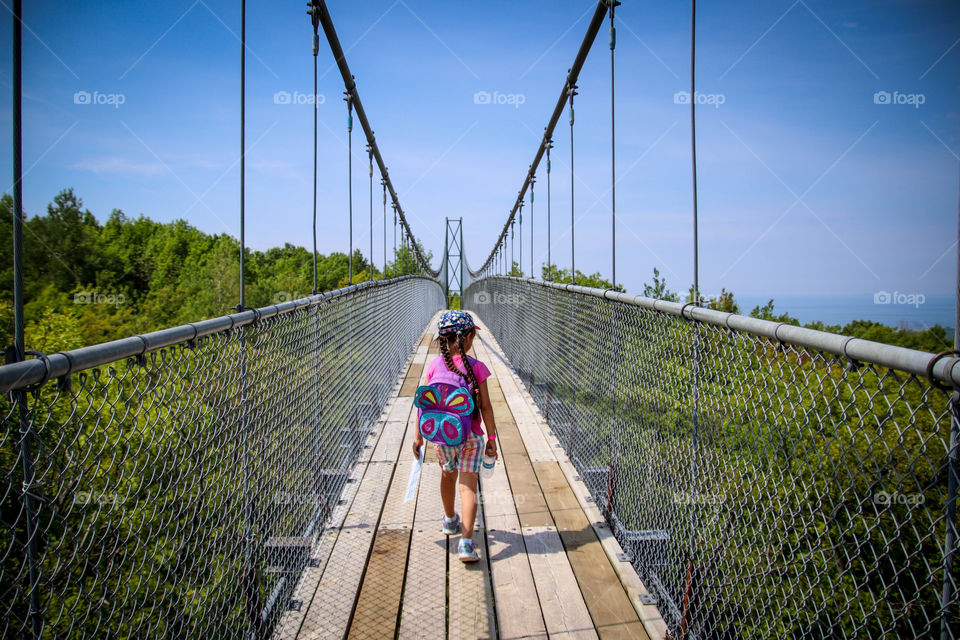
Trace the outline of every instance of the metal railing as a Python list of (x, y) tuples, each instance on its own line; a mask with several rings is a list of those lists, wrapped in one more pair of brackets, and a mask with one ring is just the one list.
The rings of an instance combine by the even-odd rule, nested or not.
[(701, 308), (575, 286), (492, 276), (470, 284), (463, 302), (483, 319), (528, 389), (651, 593), (673, 638), (908, 638), (956, 638), (960, 633), (957, 593), (960, 569), (956, 561), (957, 423), (951, 391), (960, 384), (960, 360)]
[[(0, 456), (3, 532), (0, 536), (0, 602), (3, 637), (86, 638), (263, 638), (287, 607), (293, 589), (358, 454), (392, 390), (397, 377), (433, 313), (445, 305), (442, 288), (432, 279), (410, 276), (387, 281), (366, 283), (309, 298), (1, 367), (0, 389), (14, 392), (0, 400), (3, 422)], [(27, 521), (35, 522), (34, 545), (28, 540)], [(13, 402), (19, 393), (25, 394), (26, 406)]]

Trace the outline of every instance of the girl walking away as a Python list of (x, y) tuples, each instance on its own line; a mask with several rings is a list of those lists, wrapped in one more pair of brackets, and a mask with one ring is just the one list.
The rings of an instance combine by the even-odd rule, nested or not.
[[(462, 534), (457, 554), (462, 562), (476, 562), (479, 558), (472, 538), (477, 510), (477, 482), (483, 455), (497, 457), (495, 421), (486, 382), (491, 373), (485, 364), (466, 354), (471, 349), (477, 329), (471, 315), (464, 310), (444, 311), (438, 324), (438, 338), (441, 355), (429, 363), (425, 372), (425, 384), (430, 385), (431, 379), (450, 380), (450, 373), (459, 376), (472, 398), (472, 403), (467, 399), (454, 398), (450, 405), (472, 404), (474, 409), (470, 418), (471, 428), (461, 445), (450, 446), (433, 442), (442, 470), (441, 497), (445, 514), (442, 532), (448, 535)], [(413, 453), (418, 459), (420, 450), (425, 443), (421, 427), (413, 442)], [(455, 511), (455, 490), (459, 480), (462, 513), (462, 519)], [(486, 435), (482, 427), (486, 425)]]

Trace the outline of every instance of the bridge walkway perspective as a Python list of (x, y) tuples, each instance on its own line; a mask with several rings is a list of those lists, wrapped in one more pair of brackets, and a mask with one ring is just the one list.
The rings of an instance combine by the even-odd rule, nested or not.
[(272, 635), (277, 640), (319, 638), (662, 638), (667, 630), (655, 606), (644, 604), (646, 590), (554, 437), (483, 323), (472, 351), (493, 371), (488, 384), (497, 424), (499, 460), (492, 476), (480, 482), (480, 504), (474, 535), (481, 560), (469, 565), (457, 560), (458, 537), (441, 533), (440, 468), (429, 445), (414, 498), (405, 500), (410, 472), (416, 462), (411, 450), (417, 426), (413, 396), (426, 363), (438, 353), (431, 322), (410, 359), (358, 460), (326, 530), (312, 550), (310, 564), (301, 577), (292, 598), (301, 606), (286, 612)]

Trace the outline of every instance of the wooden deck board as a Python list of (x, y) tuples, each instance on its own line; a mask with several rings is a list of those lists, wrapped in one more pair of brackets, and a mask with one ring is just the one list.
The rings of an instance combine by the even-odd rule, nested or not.
[(286, 640), (298, 637), (310, 606), (315, 596), (344, 522), (351, 509), (368, 467), (369, 460), (375, 447), (382, 436), (384, 428), (395, 414), (404, 410), (402, 406), (398, 407), (396, 398), (391, 398), (386, 404), (381, 415), (372, 432), (373, 440), (370, 447), (361, 450), (357, 461), (348, 476), (348, 480), (341, 494), (339, 502), (333, 509), (326, 523), (326, 529), (314, 542), (310, 555), (313, 566), (305, 567), (290, 599), (302, 602), (300, 610), (293, 609), (286, 611), (275, 628), (271, 637), (275, 640)]
[[(447, 540), (441, 531), (443, 513), (438, 508), (441, 471), (436, 463), (422, 467), (414, 522), (412, 530), (408, 563), (409, 570), (404, 589), (400, 623), (399, 639), (414, 638), (432, 639), (444, 636), (446, 625), (444, 604), (446, 600)], [(436, 502), (428, 498), (434, 495)]]
[(548, 526), (529, 526), (521, 529), (538, 594), (539, 602), (550, 638), (565, 638), (583, 640), (598, 637), (559, 535), (555, 528)]
[(375, 537), (348, 636), (352, 639), (377, 640), (394, 637), (398, 618), (405, 570), (410, 539), (410, 531), (399, 529), (380, 529)]
[(488, 516), (486, 520), (488, 549), (500, 639), (528, 638), (547, 638), (546, 628), (517, 515)]
[(371, 462), (339, 534), (313, 599), (306, 614), (298, 638), (340, 638), (345, 635), (354, 607), (375, 531), (374, 524), (382, 508), (387, 486), (393, 471), (393, 464), (388, 462)]
[[(497, 383), (489, 386), (491, 398), (498, 424), (498, 440), (503, 451), (503, 463), (515, 501), (518, 520), (522, 525), (518, 542), (523, 545), (537, 594), (538, 606), (550, 637), (571, 638), (597, 638), (588, 607), (582, 594), (560, 536), (556, 529), (536, 474), (528, 456), (524, 441), (514, 418), (513, 407), (503, 391), (504, 387), (510, 390), (506, 367), (496, 365), (494, 369), (498, 375)], [(490, 361), (496, 363), (487, 349), (481, 348), (481, 353)]]
[(401, 397), (413, 396), (419, 383), (420, 378), (424, 367), (423, 363), (412, 364), (409, 369), (399, 393)]
[(510, 454), (504, 454), (503, 461), (508, 475), (511, 491), (515, 499), (517, 512), (522, 518), (523, 514), (543, 512), (547, 511), (547, 504), (545, 500), (532, 465), (526, 455)]
[(496, 627), (493, 613), (494, 609), (490, 584), (488, 553), (485, 543), (486, 535), (484, 525), (483, 503), (478, 502), (478, 511), (473, 536), (474, 542), (481, 559), (474, 563), (462, 563), (458, 557), (458, 546), (461, 536), (449, 536), (448, 541), (449, 615), (448, 620), (448, 640), (458, 640), (491, 639), (496, 638)]

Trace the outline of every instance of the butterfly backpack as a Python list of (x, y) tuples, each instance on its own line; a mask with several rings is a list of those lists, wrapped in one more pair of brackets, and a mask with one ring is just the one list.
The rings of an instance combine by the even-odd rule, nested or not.
[(443, 446), (460, 446), (470, 434), (473, 422), (472, 415), (475, 408), (475, 402), (463, 376), (443, 368), (433, 376), (430, 384), (418, 386), (413, 403), (418, 409), (418, 422), (421, 435), (427, 440)]

